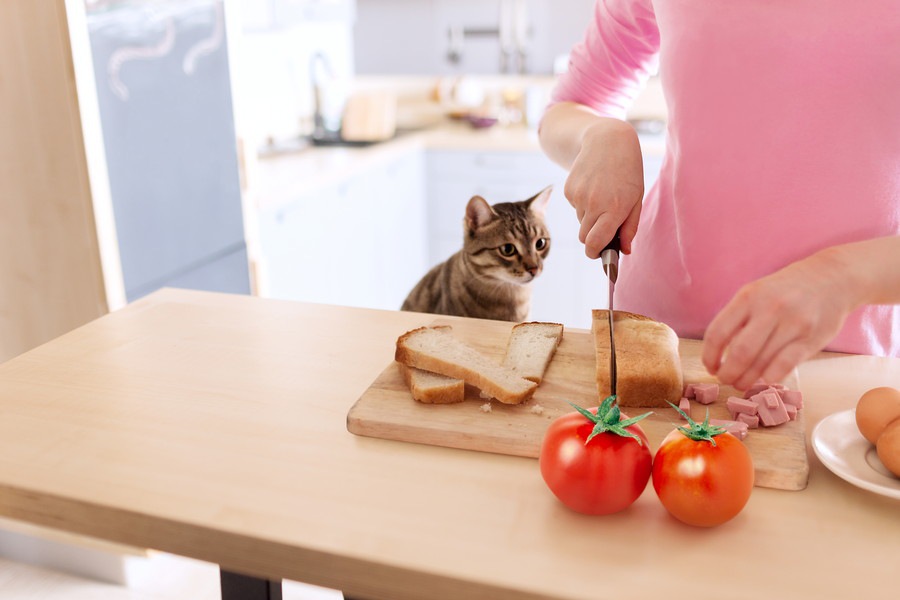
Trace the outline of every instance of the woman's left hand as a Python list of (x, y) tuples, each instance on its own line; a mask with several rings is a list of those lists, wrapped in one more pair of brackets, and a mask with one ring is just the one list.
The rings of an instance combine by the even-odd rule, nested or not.
[(780, 382), (800, 363), (824, 348), (839, 332), (848, 314), (860, 304), (859, 293), (847, 280), (850, 266), (840, 254), (829, 249), (792, 264), (772, 274), (744, 286), (712, 321), (705, 332), (702, 357), (705, 367), (723, 383), (744, 391), (759, 380), (770, 382)]

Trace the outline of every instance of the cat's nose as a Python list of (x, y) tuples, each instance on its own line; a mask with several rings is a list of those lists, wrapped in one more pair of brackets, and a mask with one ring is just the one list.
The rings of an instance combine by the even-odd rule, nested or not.
[(533, 276), (536, 276), (538, 271), (538, 267), (535, 265), (527, 265), (525, 268), (527, 272)]

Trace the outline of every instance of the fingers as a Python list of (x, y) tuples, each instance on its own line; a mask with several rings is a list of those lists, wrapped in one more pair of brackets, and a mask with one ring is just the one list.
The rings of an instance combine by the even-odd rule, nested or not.
[(743, 390), (760, 380), (771, 382), (781, 381), (802, 361), (808, 358), (824, 347), (840, 330), (850, 307), (834, 300), (828, 289), (820, 289), (801, 282), (804, 277), (802, 271), (792, 270), (788, 276), (770, 276), (743, 287), (710, 324), (705, 334), (702, 358), (704, 366), (724, 384)]
[(596, 259), (604, 248), (614, 237), (619, 226), (619, 221), (609, 213), (602, 213), (591, 226), (589, 219), (582, 220), (582, 231), (589, 229), (582, 241), (585, 246), (585, 253), (589, 258)]
[(751, 377), (752, 369), (769, 340), (773, 332), (773, 323), (766, 323), (762, 324), (750, 321), (736, 332), (733, 338), (728, 344), (723, 354), (719, 359), (719, 367), (716, 375), (720, 382), (734, 387), (738, 389), (746, 389), (755, 382), (758, 377)]
[(702, 355), (702, 361), (704, 366), (710, 374), (717, 376), (722, 365), (725, 352), (730, 342), (747, 323), (749, 313), (746, 307), (733, 301), (720, 312), (716, 316), (707, 328), (704, 337)]
[(619, 228), (620, 247), (623, 254), (630, 254), (632, 249), (632, 243), (638, 229), (642, 206), (642, 202), (638, 202), (634, 206), (629, 214)]

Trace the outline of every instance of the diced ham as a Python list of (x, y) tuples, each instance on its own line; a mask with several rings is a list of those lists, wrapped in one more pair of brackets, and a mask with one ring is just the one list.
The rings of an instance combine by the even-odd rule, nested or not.
[(796, 420), (798, 411), (799, 410), (796, 406), (789, 404), (785, 403), (784, 406), (787, 412), (788, 416), (790, 420)]
[(749, 429), (748, 424), (740, 421), (725, 420), (719, 419), (709, 419), (710, 424), (724, 428), (729, 433), (741, 440), (745, 439)]
[(759, 427), (759, 416), (746, 413), (737, 413), (736, 420), (747, 424), (748, 428), (753, 429)]
[(748, 399), (761, 392), (766, 390), (771, 387), (768, 383), (762, 382), (757, 382), (752, 385), (744, 394), (744, 399)]
[(683, 392), (683, 398), (688, 399), (695, 399), (694, 384), (685, 384)]
[(789, 421), (790, 419), (784, 404), (779, 395), (773, 390), (767, 390), (757, 394), (749, 399), (757, 403), (758, 407), (758, 414), (762, 425), (767, 426), (775, 426)]
[(726, 405), (730, 413), (734, 416), (739, 413), (743, 413), (751, 415), (756, 415), (758, 412), (758, 404), (752, 400), (731, 396), (726, 401)]
[[(689, 416), (691, 415), (691, 410), (690, 401), (687, 397), (680, 399), (679, 405), (679, 409)], [(680, 420), (687, 420), (683, 416), (679, 414)]]
[(713, 403), (718, 399), (719, 387), (717, 383), (697, 383), (693, 385), (693, 391), (695, 396), (695, 400), (701, 404), (708, 405)]
[(795, 390), (784, 390), (782, 393), (782, 398), (783, 402), (787, 405), (791, 405), (799, 409), (803, 409), (803, 401), (802, 392)]

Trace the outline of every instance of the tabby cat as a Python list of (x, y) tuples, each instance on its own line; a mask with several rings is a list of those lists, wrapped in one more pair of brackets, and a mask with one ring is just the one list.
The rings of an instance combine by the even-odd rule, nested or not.
[(481, 196), (473, 196), (467, 204), (464, 222), (464, 240), (462, 250), (431, 269), (416, 285), (403, 303), (400, 310), (520, 322), (526, 319), (530, 310), (531, 292), (530, 283), (540, 274), (550, 246), (549, 232), (544, 222), (544, 215), (553, 187), (548, 187), (525, 201), (498, 203), (492, 206)]

